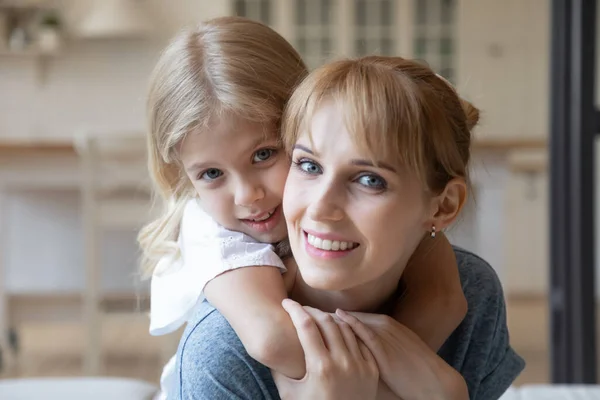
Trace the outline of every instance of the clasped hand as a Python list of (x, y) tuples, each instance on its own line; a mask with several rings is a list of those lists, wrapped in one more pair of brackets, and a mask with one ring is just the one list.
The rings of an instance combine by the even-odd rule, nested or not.
[(286, 299), (283, 303), (295, 326), (305, 354), (307, 372), (302, 380), (294, 380), (277, 373), (273, 374), (282, 399), (353, 399), (400, 398), (405, 400), (436, 399), (468, 399), (467, 389), (462, 376), (439, 357), (412, 331), (395, 320), (385, 315), (362, 313), (350, 313), (339, 310), (334, 315), (309, 307), (303, 307), (291, 300)]
[(300, 380), (291, 379), (281, 374), (272, 372), (281, 398), (285, 400), (292, 399), (361, 399), (375, 399), (379, 380), (379, 374), (376, 362), (373, 356), (364, 344), (360, 342), (348, 324), (341, 321), (336, 321), (333, 315), (308, 307), (303, 307), (291, 300), (285, 299), (282, 304), (292, 319), (305, 354), (306, 368), (306, 375)]

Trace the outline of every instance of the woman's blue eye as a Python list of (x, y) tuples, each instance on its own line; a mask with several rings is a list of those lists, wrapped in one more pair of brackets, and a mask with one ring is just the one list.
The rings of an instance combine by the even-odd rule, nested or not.
[(200, 179), (208, 180), (209, 181), (214, 180), (218, 178), (224, 174), (221, 170), (214, 168), (210, 168), (203, 173), (201, 174)]
[(381, 178), (375, 175), (364, 175), (360, 177), (357, 180), (360, 184), (369, 188), (378, 189), (384, 189), (386, 186), (386, 181)]
[(310, 174), (318, 174), (322, 172), (321, 168), (316, 163), (309, 161), (306, 160), (302, 161), (302, 160), (298, 162), (297, 163), (298, 168), (304, 172)]
[(264, 148), (266, 149), (261, 149), (255, 152), (253, 158), (253, 162), (257, 163), (258, 162), (263, 162), (269, 159), (274, 155), (275, 151), (276, 150), (272, 149)]

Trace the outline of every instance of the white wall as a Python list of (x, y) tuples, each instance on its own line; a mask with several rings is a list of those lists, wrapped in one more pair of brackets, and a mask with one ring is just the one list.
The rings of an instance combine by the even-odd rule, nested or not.
[[(8, 233), (5, 260), (9, 268), (6, 283), (12, 293), (52, 293), (58, 290), (66, 292), (76, 292), (84, 286), (83, 245), (81, 224), (79, 213), (73, 211), (79, 209), (78, 194), (73, 191), (57, 192), (34, 191), (14, 193), (6, 200), (7, 223), (12, 227)], [(106, 291), (120, 292), (127, 291), (138, 286), (143, 287), (136, 273), (137, 256), (134, 231), (107, 232), (103, 237), (103, 273), (102, 286)]]
[[(550, 2), (546, 0), (461, 0), (457, 24), (458, 34), (457, 86), (460, 93), (481, 109), (480, 125), (475, 134), (476, 139), (548, 138), (550, 14)], [(546, 236), (547, 215), (544, 201), (547, 197), (543, 183), (535, 182), (538, 187), (535, 201), (528, 197), (530, 187), (518, 176), (511, 175), (501, 160), (496, 157), (488, 156), (475, 161), (479, 184), (475, 215), (475, 250), (489, 261), (498, 272), (508, 293), (544, 293), (547, 287)]]
[(460, 10), (457, 23), (458, 31), (458, 54), (457, 67), (459, 92), (472, 101), (483, 111), (481, 125), (477, 135), (482, 138), (547, 137), (548, 128), (549, 30), (549, 0), (459, 0)]
[[(156, 19), (158, 32), (157, 38), (148, 40), (104, 41), (86, 41), (71, 39), (62, 53), (49, 62), (46, 81), (42, 86), (36, 80), (36, 64), (32, 58), (0, 57), (0, 137), (71, 137), (80, 129), (92, 129), (102, 131), (143, 130), (145, 126), (145, 114), (144, 105), (148, 76), (168, 36), (184, 25), (229, 13), (229, 1), (195, 0), (183, 0), (171, 1), (153, 0), (148, 2)], [(82, 246), (78, 195), (73, 191), (8, 193), (2, 212), (8, 229), (1, 234), (5, 242), (0, 256), (6, 268), (6, 284), (10, 292), (18, 293), (80, 290), (83, 286)], [(103, 286), (112, 291), (126, 290), (134, 287), (135, 262), (137, 255), (134, 232), (113, 232), (105, 239), (106, 253)], [(71, 30), (89, 8), (89, 0), (63, 0)]]
[[(72, 136), (77, 129), (92, 128), (100, 130), (140, 130), (144, 128), (144, 101), (149, 74), (159, 53), (169, 36), (180, 27), (193, 22), (228, 13), (229, 1), (183, 0), (166, 2), (155, 0), (149, 3), (155, 6), (150, 9), (155, 18), (157, 27), (157, 37), (152, 39), (116, 41), (70, 39), (62, 54), (49, 61), (46, 82), (41, 86), (36, 79), (36, 62), (33, 58), (4, 57), (0, 58), (0, 119), (0, 136)], [(89, 0), (65, 1), (70, 30), (75, 30), (77, 23), (89, 8)]]
[[(550, 237), (549, 226), (549, 188), (548, 173), (544, 171), (534, 173), (522, 172), (513, 172), (507, 182), (506, 201), (506, 229), (505, 234), (507, 239), (504, 249), (506, 253), (507, 271), (506, 283), (511, 293), (537, 294), (541, 295), (546, 294), (549, 286), (549, 241)], [(523, 151), (521, 156), (531, 158), (535, 157), (536, 153)]]

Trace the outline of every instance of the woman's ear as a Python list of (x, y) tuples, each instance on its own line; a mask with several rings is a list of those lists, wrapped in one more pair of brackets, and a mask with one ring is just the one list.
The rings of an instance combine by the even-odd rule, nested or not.
[(467, 186), (465, 180), (461, 178), (454, 178), (448, 182), (444, 190), (432, 199), (431, 225), (438, 231), (446, 228), (454, 222), (462, 210), (467, 200)]

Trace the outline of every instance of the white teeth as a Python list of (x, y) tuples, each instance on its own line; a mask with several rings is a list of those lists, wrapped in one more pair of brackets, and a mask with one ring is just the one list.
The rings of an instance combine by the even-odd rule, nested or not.
[(318, 248), (322, 248), (322, 241), (323, 243), (322, 239), (315, 237), (314, 240), (313, 246)]
[(307, 235), (309, 244), (316, 248), (328, 251), (342, 251), (355, 248), (358, 244), (353, 242), (340, 241), (324, 240), (318, 237), (309, 234)]

